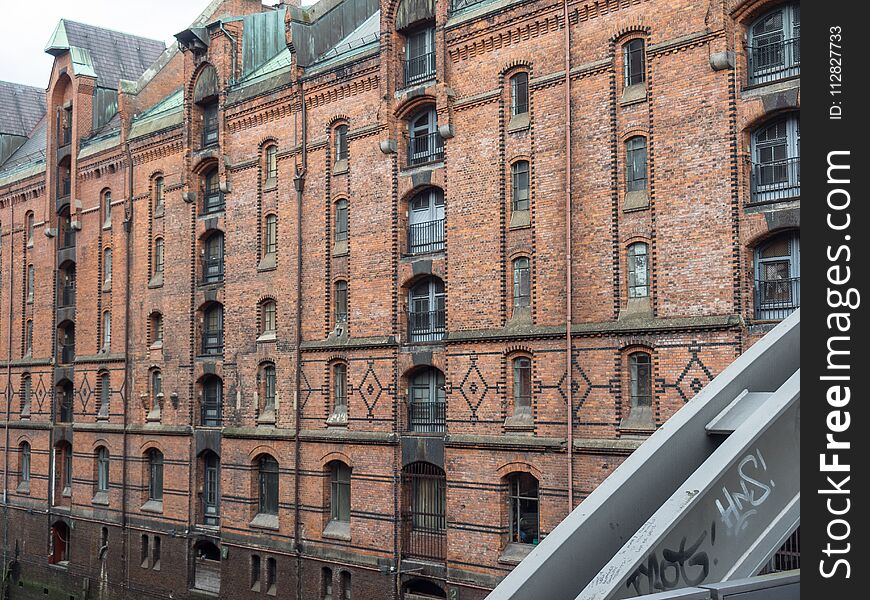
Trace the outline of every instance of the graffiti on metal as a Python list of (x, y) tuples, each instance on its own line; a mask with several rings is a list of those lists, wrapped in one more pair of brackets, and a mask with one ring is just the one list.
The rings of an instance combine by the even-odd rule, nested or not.
[[(727, 507), (717, 498), (716, 503), (722, 522), (730, 532), (742, 532), (748, 525), (749, 518), (758, 513), (758, 507), (767, 500), (775, 486), (775, 482), (767, 477), (767, 465), (760, 450), (756, 449), (754, 453), (747, 454), (739, 463), (738, 470), (740, 491), (732, 492), (723, 485), (722, 490)], [(767, 479), (768, 483), (764, 483), (754, 477)], [(751, 470), (753, 474), (747, 474)]]

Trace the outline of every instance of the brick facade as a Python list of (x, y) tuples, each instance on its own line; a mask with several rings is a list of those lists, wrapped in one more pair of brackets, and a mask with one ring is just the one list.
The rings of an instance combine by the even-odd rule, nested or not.
[[(323, 0), (307, 10), (284, 4), (273, 11), (254, 0), (227, 0), (212, 5), (137, 81), (120, 82), (117, 118), (94, 131), (92, 106), (97, 79), (58, 51), (46, 94), (45, 158), (0, 168), (0, 404), (4, 417), (4, 546), (12, 598), (202, 598), (217, 584), (223, 598), (483, 599), (530, 546), (512, 542), (512, 489), (519, 473), (537, 481), (537, 540), (544, 536), (642, 441), (783, 315), (761, 306), (759, 292), (782, 301), (783, 289), (771, 290), (761, 250), (770, 240), (791, 240), (789, 282), (798, 274), (799, 185), (761, 186), (778, 167), (762, 160), (755, 131), (799, 111), (799, 80), (791, 71), (758, 83), (751, 26), (780, 3), (757, 0), (704, 4), (685, 0), (567, 1), (571, 52), (565, 57), (565, 5), (543, 0), (486, 0), (477, 3)], [(425, 25), (433, 23), (431, 74), (406, 85), (405, 45)], [(641, 192), (626, 189), (627, 140), (644, 139), (646, 179)], [(349, 522), (335, 518), (333, 470), (338, 462), (350, 468)], [(438, 116), (421, 165), (408, 164), (420, 140), (408, 127), (428, 107)], [(277, 509), (263, 509), (262, 457), (277, 461)], [(566, 60), (570, 67), (571, 222), (566, 224)], [(642, 83), (626, 86), (626, 44), (642, 39)], [(513, 170), (524, 160), (529, 164), (528, 210), (515, 206)], [(515, 306), (515, 264), (528, 258), (529, 307)], [(421, 222), (412, 201), (437, 187), (445, 202)], [(412, 253), (419, 222), (436, 232), (432, 252)], [(62, 144), (55, 114), (71, 102), (72, 144)], [(527, 73), (528, 111), (514, 114), (516, 74)], [(207, 241), (222, 234), (220, 275), (210, 277)], [(211, 94), (217, 102), (217, 144), (203, 145)], [(96, 453), (103, 446), (110, 453), (108, 488), (100, 490)], [(162, 497), (154, 498), (150, 455), (162, 453)], [(638, 353), (650, 358), (648, 409), (639, 379)], [(74, 300), (64, 302), (61, 270), (75, 266)], [(347, 318), (335, 318), (338, 281), (347, 283)], [(571, 267), (570, 369), (566, 351), (567, 269)], [(282, 47), (256, 61), (272, 30), (277, 24)], [(529, 363), (528, 411), (514, 368)], [(216, 504), (207, 502), (211, 456), (217, 456)], [(72, 422), (61, 415), (62, 386), (72, 384)], [(277, 251), (268, 254), (268, 216), (277, 217)], [(647, 278), (628, 259), (645, 243)], [(66, 486), (61, 446), (72, 444), (71, 479)], [(30, 479), (22, 483), (23, 443), (30, 447)], [(266, 149), (276, 144), (277, 177), (270, 177)], [(68, 195), (58, 189), (64, 164), (72, 171)], [(340, 126), (347, 126), (346, 155), (336, 156)], [(266, 330), (267, 300), (275, 303), (275, 331)], [(25, 377), (30, 381), (30, 412), (22, 411)], [(64, 241), (65, 214), (76, 237), (70, 248)], [(67, 557), (59, 557), (57, 535), (68, 537)], [(60, 348), (74, 329), (74, 357)], [(28, 299), (28, 265), (34, 265), (33, 299)], [(346, 237), (337, 213), (346, 200)], [(413, 408), (415, 389), (431, 402)], [(426, 389), (423, 372), (442, 376)], [(224, 204), (209, 212), (208, 197)], [(27, 320), (34, 331), (28, 353)], [(206, 187), (214, 168), (217, 188)]]

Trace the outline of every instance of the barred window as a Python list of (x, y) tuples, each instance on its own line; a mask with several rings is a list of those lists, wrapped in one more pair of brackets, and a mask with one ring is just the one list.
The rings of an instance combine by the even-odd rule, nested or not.
[(264, 253), (268, 255), (274, 255), (277, 251), (277, 216), (273, 214), (268, 214), (265, 219), (265, 234)]
[(528, 113), (529, 105), (529, 84), (528, 73), (522, 72), (517, 74), (510, 78), (511, 86), (511, 112), (512, 116), (522, 115)]
[(347, 281), (341, 280), (335, 281), (335, 319), (336, 323), (343, 323), (347, 321), (348, 315), (348, 294)]
[(624, 71), (625, 87), (640, 83), (645, 82), (645, 72), (644, 41), (641, 39), (633, 39), (624, 45), (623, 49)]
[(649, 285), (648, 272), (649, 268), (648, 257), (648, 248), (646, 243), (639, 242), (630, 245), (628, 249), (628, 278), (629, 298), (649, 297)]
[(529, 165), (528, 161), (522, 160), (512, 164), (512, 211), (528, 211), (530, 206), (529, 201), (530, 194), (529, 189), (530, 184)]
[(514, 308), (524, 308), (530, 306), (531, 294), (530, 269), (530, 260), (526, 257), (521, 257), (513, 260), (513, 304)]
[(626, 141), (625, 147), (626, 159), (626, 191), (630, 192), (637, 191), (642, 191), (647, 189), (647, 152), (646, 139), (642, 136), (635, 136)]
[(651, 406), (652, 394), (652, 382), (651, 359), (650, 354), (643, 352), (637, 352), (629, 355), (630, 373), (630, 384), (631, 406)]

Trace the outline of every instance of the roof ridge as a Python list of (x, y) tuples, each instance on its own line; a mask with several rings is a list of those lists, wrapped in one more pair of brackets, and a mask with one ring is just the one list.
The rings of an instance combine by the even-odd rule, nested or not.
[(66, 18), (62, 18), (59, 20), (65, 23), (70, 23), (94, 29), (97, 29), (122, 35), (129, 37), (148, 41), (158, 43), (166, 47), (165, 41), (157, 39), (112, 28), (74, 20)]

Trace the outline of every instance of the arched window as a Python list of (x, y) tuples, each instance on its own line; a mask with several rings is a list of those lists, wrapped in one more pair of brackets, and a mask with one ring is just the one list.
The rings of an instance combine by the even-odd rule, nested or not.
[(112, 211), (112, 195), (110, 191), (106, 190), (103, 194), (102, 201), (103, 223), (104, 228), (111, 227)]
[(351, 493), (351, 468), (343, 462), (338, 461), (334, 461), (328, 464), (330, 487), (330, 520), (340, 522), (350, 522)]
[(19, 450), (19, 491), (25, 491), (21, 489), (27, 487), (28, 489), (31, 477), (31, 446), (27, 441), (20, 443)]
[(34, 234), (34, 215), (32, 212), (28, 212), (25, 217), (25, 225), (26, 243), (28, 247), (33, 246)]
[(342, 600), (351, 600), (352, 596), (352, 577), (350, 571), (342, 571), (341, 574)]
[(343, 280), (337, 280), (334, 285), (334, 298), (335, 320), (336, 324), (347, 322), (348, 316), (348, 292), (347, 281)]
[(59, 274), (59, 305), (62, 307), (74, 306), (76, 298), (76, 270), (75, 263), (67, 262), (60, 267)]
[(155, 214), (162, 214), (165, 208), (165, 200), (164, 177), (156, 177), (154, 181), (154, 210)]
[(631, 407), (650, 407), (652, 404), (652, 371), (651, 358), (649, 354), (645, 352), (635, 352), (629, 355), (630, 383), (630, 391)]
[(271, 188), (277, 184), (278, 169), (277, 160), (277, 145), (271, 144), (266, 146), (264, 154), (265, 161), (264, 168), (264, 187)]
[(411, 432), (439, 433), (446, 431), (446, 409), (444, 383), (444, 375), (440, 370), (431, 367), (418, 370), (410, 380), (409, 397), (408, 401), (409, 409), (408, 425)]
[(435, 51), (435, 27), (431, 22), (418, 29), (407, 34), (405, 48), (405, 60), (404, 65), (405, 85), (420, 83), (434, 77), (436, 72)]
[(147, 417), (148, 420), (159, 420), (163, 402), (162, 379), (162, 374), (159, 369), (155, 369), (150, 372), (149, 382), (150, 384), (150, 399), (151, 405), (149, 413)]
[(628, 248), (628, 286), (629, 298), (641, 298), (649, 296), (649, 277), (648, 248), (646, 243), (639, 242), (631, 244)]
[(61, 364), (71, 364), (75, 359), (75, 325), (70, 321), (63, 321), (58, 327), (58, 336), (59, 356)]
[(219, 485), (220, 477), (220, 459), (216, 453), (207, 449), (201, 456), (202, 480), (202, 521), (205, 525), (209, 525), (213, 526), (218, 525), (220, 512), (220, 489)]
[(99, 393), (98, 397), (99, 399), (97, 416), (103, 418), (107, 418), (109, 415), (110, 404), (111, 386), (110, 376), (108, 372), (102, 372), (99, 376), (98, 383)]
[(205, 309), (203, 316), (202, 345), (202, 351), (203, 355), (218, 356), (223, 354), (223, 306), (218, 303), (213, 303)]
[(105, 248), (103, 252), (103, 289), (105, 290), (111, 287), (112, 277), (112, 248)]
[(514, 117), (527, 114), (529, 110), (529, 84), (528, 73), (524, 72), (514, 74), (510, 79), (511, 91), (511, 116)]
[(409, 558), (436, 560), (443, 560), (445, 556), (446, 510), (446, 482), (444, 470), (428, 462), (414, 462), (404, 468), (402, 474), (402, 489), (403, 523), (402, 530), (404, 555)]
[(72, 228), (72, 222), (68, 207), (65, 207), (59, 214), (58, 224), (59, 228), (59, 239), (60, 249), (70, 248), (75, 246), (75, 229)]
[(513, 261), (513, 309), (529, 308), (531, 301), (530, 262), (528, 257), (519, 257)]
[(532, 362), (530, 358), (522, 356), (513, 359), (512, 364), (513, 391), (514, 413), (515, 416), (526, 415), (530, 417), (532, 413), (531, 400), (532, 393), (531, 388)]
[(276, 596), (277, 580), (277, 560), (273, 557), (267, 557), (266, 562), (266, 591), (268, 595)]
[(154, 240), (154, 275), (158, 275), (162, 276), (164, 269), (164, 239), (159, 237)]
[(512, 204), (511, 208), (512, 212), (530, 211), (530, 169), (529, 162), (525, 160), (515, 161), (511, 168), (512, 176)]
[(419, 282), (411, 288), (409, 302), (409, 337), (411, 342), (434, 341), (440, 340), (444, 337), (446, 326), (444, 282), (436, 277), (430, 277)]
[(417, 194), (410, 200), (409, 223), (409, 243), (408, 250), (410, 254), (436, 252), (444, 249), (445, 231), (445, 206), (444, 195), (442, 189), (431, 187)]
[(203, 257), (202, 261), (203, 269), (203, 281), (207, 283), (213, 283), (223, 280), (224, 274), (224, 236), (222, 232), (217, 231), (212, 233), (204, 240), (203, 247)]
[(409, 123), (409, 165), (418, 165), (436, 161), (443, 158), (443, 140), (438, 132), (437, 115), (434, 107), (428, 107), (417, 113), (412, 117)]
[(344, 198), (335, 203), (335, 227), (334, 238), (337, 245), (340, 242), (346, 242), (348, 237), (348, 202)]
[(222, 211), (224, 207), (224, 201), (223, 194), (220, 188), (219, 175), (217, 167), (213, 167), (205, 173), (203, 180), (203, 214), (208, 214)]
[(322, 567), (321, 572), (321, 600), (333, 600), (333, 574), (332, 569), (326, 567)]
[(274, 413), (276, 406), (276, 369), (274, 364), (270, 362), (262, 365), (260, 371), (260, 392), (262, 396), (262, 416), (270, 415), (274, 418)]
[(510, 543), (516, 543), (537, 545), (539, 541), (539, 484), (537, 479), (529, 473), (515, 473), (507, 476), (510, 526)]
[(626, 167), (625, 182), (627, 192), (647, 191), (647, 155), (646, 138), (642, 136), (635, 136), (628, 139), (625, 144)]
[(751, 202), (765, 202), (800, 197), (800, 121), (797, 113), (792, 113), (766, 123), (752, 133), (752, 158), (753, 156)]
[(758, 246), (755, 251), (755, 318), (761, 320), (782, 320), (800, 306), (800, 240), (797, 232), (787, 232), (778, 235)]
[(260, 514), (269, 515), (278, 515), (279, 467), (278, 462), (271, 456), (266, 454), (259, 457), (257, 462), (258, 466), (258, 485), (259, 489), (258, 508)]
[(27, 319), (25, 323), (24, 355), (28, 356), (32, 355), (33, 351), (33, 319)]
[(260, 335), (264, 337), (274, 337), (276, 333), (276, 302), (270, 298), (261, 302), (260, 308), (261, 310), (261, 314)]
[(259, 592), (261, 584), (261, 561), (260, 556), (256, 554), (252, 554), (250, 557), (250, 586), (252, 591)]
[(22, 377), (20, 394), (21, 398), (21, 416), (29, 416), (31, 411), (32, 401), (32, 379), (30, 374), (24, 374)]
[(159, 312), (154, 312), (150, 317), (150, 345), (155, 346), (162, 345), (164, 333), (163, 315)]
[(111, 313), (110, 311), (104, 311), (102, 321), (102, 350), (107, 353), (110, 349), (111, 343), (111, 334), (112, 330)]
[(57, 503), (66, 503), (71, 496), (72, 474), (72, 460), (73, 456), (71, 443), (64, 441), (60, 441), (55, 447), (55, 476), (57, 499)]
[(274, 256), (277, 252), (277, 216), (274, 214), (268, 214), (265, 218), (264, 254)]
[(110, 458), (108, 448), (101, 446), (97, 448), (95, 455), (96, 471), (95, 493), (104, 493), (108, 492), (109, 488)]
[(748, 52), (749, 60), (749, 85), (769, 82), (800, 75), (800, 3), (782, 5), (755, 20), (749, 27)]
[(210, 375), (203, 379), (201, 386), (201, 401), (200, 422), (202, 426), (209, 427), (217, 427), (221, 425), (222, 421), (223, 385), (221, 379), (216, 376)]
[(626, 43), (623, 47), (624, 77), (624, 87), (628, 87), (645, 81), (645, 62), (644, 39), (633, 39)]
[(27, 267), (26, 276), (26, 299), (27, 303), (31, 303), (34, 301), (35, 287), (35, 268), (33, 264), (29, 264)]
[(346, 425), (348, 418), (347, 389), (347, 365), (342, 362), (336, 362), (331, 366), (332, 386), (332, 398), (333, 408), (332, 413), (326, 424), (335, 425)]
[(335, 127), (335, 139), (334, 144), (335, 160), (336, 162), (348, 160), (348, 126), (344, 124)]
[(65, 379), (58, 384), (56, 389), (58, 410), (57, 415), (58, 422), (65, 423), (71, 423), (73, 420), (73, 398), (74, 392), (72, 382), (67, 379)]
[(163, 455), (159, 450), (152, 448), (147, 452), (148, 480), (148, 501), (162, 502), (163, 498), (163, 471), (164, 459)]

